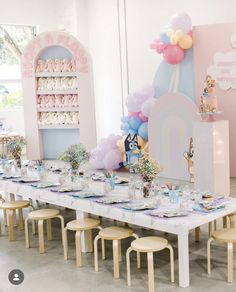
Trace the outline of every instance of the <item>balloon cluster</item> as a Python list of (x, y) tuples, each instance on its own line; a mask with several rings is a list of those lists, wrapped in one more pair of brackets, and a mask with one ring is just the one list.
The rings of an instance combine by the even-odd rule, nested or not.
[(90, 163), (93, 168), (98, 169), (104, 169), (111, 170), (120, 168), (119, 163), (123, 160), (123, 156), (117, 145), (118, 140), (120, 140), (122, 136), (112, 134), (105, 138), (100, 140), (96, 148), (91, 151), (90, 159)]
[(153, 86), (147, 86), (147, 87), (128, 96), (126, 100), (126, 105), (128, 109), (128, 116), (121, 118), (121, 128), (123, 137), (118, 135), (110, 134), (106, 139), (101, 139), (96, 148), (91, 151), (90, 162), (91, 166), (96, 169), (103, 169), (112, 170), (120, 168), (119, 163), (125, 160), (125, 150), (124, 143), (126, 136), (130, 133), (133, 137), (136, 133), (138, 136), (138, 144), (143, 151), (147, 153), (148, 139), (148, 119), (151, 107), (156, 100), (154, 97), (155, 93)]
[(148, 140), (148, 119), (151, 107), (156, 100), (154, 97), (155, 92), (153, 87), (149, 86), (143, 89), (132, 94), (128, 96), (126, 101), (126, 105), (129, 111), (128, 116), (121, 118), (121, 126), (122, 134), (126, 136), (129, 132), (132, 136), (137, 133), (143, 140)]
[(170, 19), (169, 23), (159, 35), (159, 38), (154, 41), (150, 46), (153, 49), (158, 53), (163, 55), (163, 57), (167, 63), (172, 64), (177, 64), (181, 62), (184, 58), (185, 50), (191, 48), (193, 43), (192, 34), (192, 25), (191, 18), (185, 13), (180, 13), (173, 15)]

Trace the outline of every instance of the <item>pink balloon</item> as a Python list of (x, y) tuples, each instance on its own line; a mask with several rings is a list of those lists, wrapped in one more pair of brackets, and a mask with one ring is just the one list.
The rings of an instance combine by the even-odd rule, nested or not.
[(129, 111), (128, 116), (137, 116), (138, 117), (140, 112), (130, 112)]
[(169, 46), (165, 48), (163, 52), (163, 56), (166, 62), (170, 64), (177, 64), (181, 62), (183, 60), (184, 56), (184, 50), (177, 45), (169, 45)]
[(120, 168), (119, 163), (123, 161), (122, 153), (118, 150), (113, 149), (109, 151), (104, 158), (103, 162), (104, 164), (104, 168), (108, 170), (112, 170)]
[(184, 33), (188, 33), (191, 29), (192, 27), (192, 23), (191, 19), (188, 14), (184, 13), (177, 13), (172, 16), (170, 20), (170, 27), (174, 30), (179, 30), (179, 29), (183, 31)]
[(150, 46), (151, 49), (156, 49), (157, 47), (157, 43), (155, 42), (153, 43), (151, 43)]
[(150, 111), (153, 104), (154, 104), (156, 100), (155, 98), (151, 98), (146, 101), (145, 102), (142, 106), (141, 110), (143, 115), (146, 117), (149, 117)]
[(147, 122), (148, 120), (148, 118), (141, 113), (143, 112), (140, 112), (139, 115), (140, 120), (143, 122)]

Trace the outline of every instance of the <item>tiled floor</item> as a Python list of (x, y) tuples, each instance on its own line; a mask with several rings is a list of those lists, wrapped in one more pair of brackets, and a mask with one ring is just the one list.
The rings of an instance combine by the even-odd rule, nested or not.
[[(132, 291), (142, 292), (147, 290), (147, 269), (146, 258), (142, 254), (142, 266), (141, 270), (136, 270), (135, 254), (133, 254), (131, 263), (132, 283), (132, 287), (128, 288), (126, 284), (126, 269), (124, 256), (120, 266), (121, 270), (121, 278), (117, 280), (113, 280), (111, 244), (107, 243), (107, 259), (103, 262), (99, 257), (99, 273), (95, 272), (93, 266), (93, 254), (89, 253), (83, 255), (83, 268), (78, 268), (75, 264), (75, 257), (74, 234), (69, 233), (69, 260), (64, 262), (62, 246), (60, 240), (60, 231), (58, 223), (54, 221), (53, 226), (53, 241), (46, 243), (46, 253), (42, 255), (38, 254), (37, 241), (37, 237), (32, 238), (32, 248), (28, 249), (25, 248), (24, 234), (16, 230), (16, 241), (12, 242), (8, 241), (6, 232), (0, 239), (0, 292), (6, 292), (10, 291), (29, 292), (90, 292), (94, 291), (99, 292), (105, 292), (113, 290), (117, 292)], [(212, 274), (207, 276), (206, 269), (206, 242), (208, 237), (207, 230), (207, 226), (203, 226), (201, 234), (201, 239), (200, 243), (195, 243), (194, 238), (194, 232), (190, 236), (190, 257), (191, 287), (183, 289), (178, 287), (177, 238), (171, 234), (155, 233), (167, 238), (173, 246), (175, 251), (175, 267), (176, 283), (170, 284), (169, 261), (168, 251), (163, 251), (155, 255), (155, 277), (156, 291), (163, 291), (209, 292), (236, 291), (236, 269), (234, 269), (235, 275), (235, 280), (233, 284), (226, 283), (227, 269), (226, 260), (227, 262), (226, 245), (213, 244), (212, 253)], [(25, 275), (25, 280), (20, 286), (14, 286), (8, 282), (8, 277), (9, 271), (16, 268), (21, 269)], [(75, 217), (74, 211), (68, 210), (62, 212), (67, 221)], [(141, 236), (153, 234), (153, 231), (138, 228), (136, 232)], [(236, 196), (236, 179), (231, 179), (231, 194)], [(130, 245), (130, 240), (125, 240), (122, 247), (124, 255), (126, 248)], [(101, 223), (108, 226), (114, 223), (110, 221), (105, 220)]]

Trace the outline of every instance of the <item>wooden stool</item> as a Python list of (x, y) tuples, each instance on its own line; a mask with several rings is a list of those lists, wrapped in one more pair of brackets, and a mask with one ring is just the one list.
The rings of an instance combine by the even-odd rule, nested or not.
[(170, 250), (170, 255), (171, 277), (171, 282), (174, 282), (174, 255), (172, 246), (171, 246), (165, 238), (153, 236), (149, 236), (151, 237), (145, 237), (134, 240), (131, 244), (126, 253), (127, 271), (127, 282), (128, 286), (131, 286), (130, 262), (130, 252), (133, 251), (139, 252), (143, 252), (147, 253), (148, 271), (148, 280), (149, 292), (153, 292), (155, 291), (154, 284), (154, 278), (153, 257), (153, 252), (157, 252), (166, 248)]
[[(126, 238), (133, 237), (138, 238), (138, 236), (134, 233), (132, 229), (122, 227), (114, 226), (112, 227), (108, 227), (101, 230), (94, 240), (94, 252), (95, 270), (97, 273), (98, 269), (98, 250), (97, 243), (99, 239), (104, 240), (111, 240), (113, 243), (113, 260), (114, 278), (117, 278), (116, 279), (120, 277), (119, 268), (119, 260), (120, 262), (122, 258), (121, 247), (121, 240)], [(102, 246), (102, 259), (105, 259), (105, 246)], [(137, 261), (139, 267), (140, 265), (140, 255), (138, 252), (137, 257)]]
[(25, 221), (25, 232), (26, 244), (26, 248), (29, 248), (30, 246), (28, 228), (28, 221), (31, 220), (34, 222), (35, 220), (38, 221), (38, 226), (39, 246), (39, 250), (40, 254), (45, 252), (44, 243), (44, 230), (43, 226), (44, 220), (46, 220), (47, 226), (47, 237), (49, 241), (53, 239), (52, 238), (51, 219), (55, 218), (59, 218), (61, 222), (62, 240), (63, 246), (64, 244), (64, 218), (60, 215), (59, 214), (59, 210), (55, 209), (42, 209), (34, 211), (33, 211), (28, 214), (28, 216)]
[(235, 221), (234, 217), (236, 216), (236, 212), (234, 213), (232, 213), (226, 217), (229, 217), (230, 224), (230, 228), (235, 228)]
[(15, 211), (18, 210), (19, 222), (19, 229), (22, 230), (24, 229), (23, 210), (23, 208), (33, 208), (30, 206), (30, 202), (26, 200), (19, 200), (15, 201), (4, 202), (0, 205), (0, 209), (3, 209), (6, 213), (9, 226), (9, 230), (8, 237), (9, 235), (9, 240), (12, 241), (14, 240), (14, 227), (13, 216)]
[[(65, 228), (64, 229), (64, 241), (65, 239), (64, 246), (64, 259), (67, 260), (68, 258), (68, 247), (67, 234), (67, 230), (76, 231), (75, 235), (76, 253), (76, 260), (77, 266), (81, 267), (82, 265), (81, 243), (81, 232), (89, 231), (91, 234), (93, 229), (97, 229), (101, 230), (102, 228), (98, 225), (100, 224), (100, 220), (91, 218), (85, 218), (83, 219), (79, 219), (68, 222)], [(92, 233), (90, 237), (88, 238), (92, 238)]]
[(215, 240), (222, 242), (227, 243), (228, 257), (228, 282), (233, 282), (233, 243), (236, 242), (236, 229), (232, 228), (227, 228), (223, 229), (217, 230), (216, 231), (212, 233), (211, 238), (208, 239), (207, 246), (207, 270), (209, 275), (211, 272), (211, 263), (210, 250), (210, 246), (212, 241)]

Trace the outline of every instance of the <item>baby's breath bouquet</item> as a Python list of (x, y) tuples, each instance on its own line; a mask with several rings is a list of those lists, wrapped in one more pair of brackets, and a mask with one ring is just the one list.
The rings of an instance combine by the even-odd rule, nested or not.
[(21, 167), (21, 156), (23, 147), (26, 145), (26, 141), (24, 137), (23, 136), (19, 136), (11, 140), (7, 143), (7, 151), (10, 155), (11, 156), (15, 159), (18, 167)]
[(70, 163), (72, 171), (73, 170), (77, 170), (80, 166), (83, 163), (89, 160), (89, 154), (86, 150), (85, 147), (81, 144), (76, 144), (70, 146), (67, 151), (66, 151), (60, 156), (60, 160)]
[(140, 175), (144, 183), (143, 189), (143, 193), (144, 197), (149, 197), (150, 193), (151, 186), (151, 182), (155, 179), (161, 170), (161, 168), (158, 162), (149, 158), (139, 159), (138, 170)]

